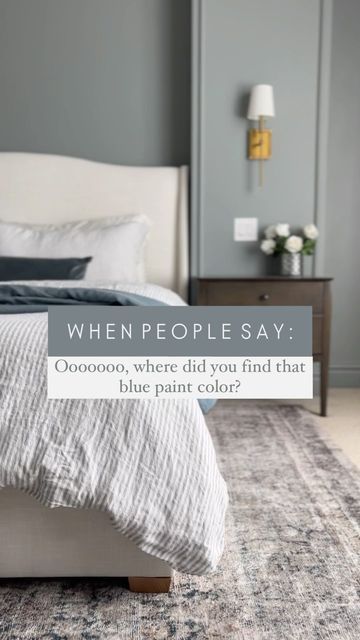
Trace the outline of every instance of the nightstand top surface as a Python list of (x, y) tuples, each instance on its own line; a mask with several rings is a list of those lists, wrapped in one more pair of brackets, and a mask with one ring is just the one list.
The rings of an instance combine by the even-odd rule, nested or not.
[(226, 281), (247, 281), (251, 282), (262, 281), (276, 281), (295, 282), (299, 281), (304, 282), (312, 282), (316, 281), (320, 282), (333, 280), (333, 278), (326, 276), (322, 277), (318, 276), (314, 277), (310, 276), (295, 276), (291, 277), (285, 276), (275, 276), (268, 275), (260, 276), (237, 276), (207, 276), (195, 278), (199, 281), (219, 281), (217, 282)]

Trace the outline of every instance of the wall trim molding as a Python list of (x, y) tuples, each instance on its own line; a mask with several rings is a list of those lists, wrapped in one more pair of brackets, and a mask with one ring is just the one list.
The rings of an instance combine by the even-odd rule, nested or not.
[[(360, 366), (352, 365), (334, 365), (329, 367), (329, 387), (349, 387), (360, 388)], [(317, 390), (320, 381), (319, 376), (319, 372), (314, 372), (314, 386)]]
[(314, 196), (314, 221), (319, 229), (320, 235), (313, 261), (313, 275), (324, 275), (325, 259), (326, 202), (327, 192), (327, 162), (328, 146), (331, 67), (332, 27), (332, 20), (333, 0), (321, 0), (320, 5), (318, 71), (317, 125), (316, 146), (316, 168)]
[(203, 5), (202, 0), (192, 0), (192, 41), (191, 48), (192, 52), (191, 75), (191, 187), (191, 276), (195, 277), (201, 275), (201, 258), (202, 252), (200, 231), (203, 217), (202, 206), (203, 164), (203, 120), (202, 116), (203, 104), (203, 79), (202, 68), (204, 52), (202, 25), (202, 19)]

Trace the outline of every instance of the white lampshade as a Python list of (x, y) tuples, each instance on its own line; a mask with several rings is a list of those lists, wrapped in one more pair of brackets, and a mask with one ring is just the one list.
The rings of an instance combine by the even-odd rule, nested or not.
[(268, 117), (275, 117), (274, 97), (273, 88), (271, 85), (259, 84), (253, 86), (251, 91), (248, 109), (247, 118), (250, 120), (259, 120), (259, 116)]

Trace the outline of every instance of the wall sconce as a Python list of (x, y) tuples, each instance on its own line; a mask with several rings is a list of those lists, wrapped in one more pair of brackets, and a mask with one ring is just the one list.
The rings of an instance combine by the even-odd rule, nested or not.
[(251, 160), (259, 160), (259, 185), (263, 186), (263, 161), (271, 158), (272, 150), (272, 131), (265, 128), (265, 118), (276, 116), (275, 115), (273, 87), (270, 85), (259, 84), (253, 86), (250, 96), (247, 117), (250, 120), (258, 122), (258, 128), (250, 128), (248, 135), (248, 158)]

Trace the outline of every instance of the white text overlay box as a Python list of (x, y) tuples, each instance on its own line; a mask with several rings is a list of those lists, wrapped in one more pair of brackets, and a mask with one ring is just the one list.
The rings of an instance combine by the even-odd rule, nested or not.
[(313, 357), (226, 357), (131, 357), (99, 357), (60, 357), (50, 356), (48, 360), (48, 398), (72, 398), (83, 399), (110, 398), (114, 399), (129, 398), (231, 398), (278, 399), (282, 398), (303, 399), (313, 397)]

